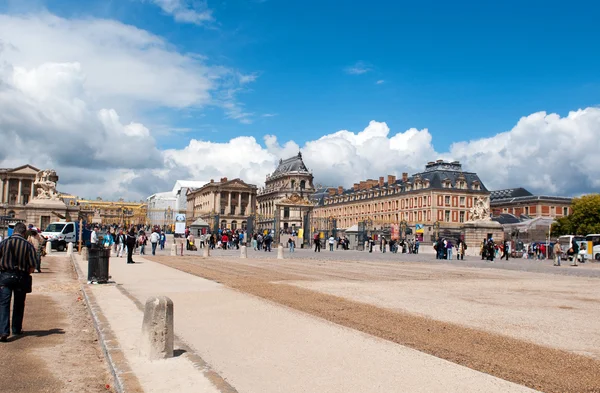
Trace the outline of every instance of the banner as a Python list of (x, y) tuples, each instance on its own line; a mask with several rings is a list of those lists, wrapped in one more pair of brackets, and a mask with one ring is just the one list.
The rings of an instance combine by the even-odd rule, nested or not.
[(416, 234), (423, 234), (424, 232), (424, 224), (416, 224)]
[(175, 224), (175, 234), (185, 234), (186, 224), (186, 215), (184, 214), (177, 214), (175, 218), (176, 223)]
[(400, 238), (400, 229), (399, 224), (392, 224), (390, 230), (391, 228), (391, 239), (394, 240), (399, 240)]
[(304, 233), (303, 228), (299, 228), (301, 229), (298, 229), (298, 239), (303, 239), (304, 237)]

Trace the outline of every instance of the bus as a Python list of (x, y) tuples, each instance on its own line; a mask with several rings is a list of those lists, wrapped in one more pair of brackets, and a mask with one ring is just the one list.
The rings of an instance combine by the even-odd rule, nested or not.
[(586, 258), (590, 259), (592, 258), (596, 260), (596, 261), (600, 261), (600, 234), (589, 234), (585, 236), (585, 241), (587, 242), (588, 246), (592, 248), (592, 252), (590, 254), (589, 250), (587, 254), (586, 253)]
[(563, 235), (558, 238), (558, 241), (561, 247), (561, 248), (565, 253), (573, 246), (573, 242), (577, 242), (577, 244), (581, 244), (579, 243), (586, 240), (587, 239), (583, 236), (571, 235)]

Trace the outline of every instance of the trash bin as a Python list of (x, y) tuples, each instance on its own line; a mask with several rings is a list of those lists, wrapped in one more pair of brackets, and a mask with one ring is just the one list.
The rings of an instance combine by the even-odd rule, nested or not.
[(88, 262), (88, 282), (107, 283), (109, 278), (109, 267), (110, 249), (98, 248), (90, 248), (88, 254), (89, 257)]

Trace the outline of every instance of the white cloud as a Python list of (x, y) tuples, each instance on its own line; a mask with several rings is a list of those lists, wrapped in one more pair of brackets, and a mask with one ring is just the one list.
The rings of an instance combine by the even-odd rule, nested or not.
[(42, 168), (54, 167), (58, 172), (60, 189), (83, 196), (95, 197), (139, 199), (157, 191), (169, 190), (177, 179), (241, 178), (262, 187), (266, 173), (272, 172), (279, 159), (295, 155), (301, 147), (306, 164), (321, 184), (349, 186), (363, 179), (422, 170), (426, 162), (439, 158), (462, 161), (465, 170), (476, 171), (489, 189), (522, 186), (534, 192), (569, 195), (597, 191), (600, 187), (600, 156), (597, 151), (600, 132), (600, 108), (588, 108), (572, 112), (565, 117), (539, 112), (524, 117), (510, 130), (488, 138), (453, 143), (448, 152), (435, 152), (429, 130), (391, 131), (385, 122), (372, 121), (361, 131), (340, 130), (307, 142), (302, 147), (293, 141), (279, 142), (275, 136), (267, 135), (262, 142), (252, 137), (238, 137), (223, 143), (192, 139), (184, 149), (159, 150), (153, 138), (153, 131), (136, 119), (134, 108), (141, 105), (149, 108), (218, 105), (231, 117), (249, 123), (255, 115), (235, 100), (240, 90), (240, 72), (205, 65), (198, 57), (183, 55), (173, 50), (162, 39), (142, 30), (116, 22), (101, 20), (71, 21), (49, 15), (18, 17), (0, 16), (0, 142), (0, 167), (8, 167), (29, 163)]
[(349, 67), (346, 67), (344, 71), (348, 74), (353, 75), (359, 75), (372, 71), (372, 67), (368, 64), (362, 61), (360, 61)]
[(386, 82), (383, 80), (379, 80), (375, 82), (377, 83), (375, 84), (379, 84), (377, 85), (382, 84)]
[(175, 20), (179, 22), (200, 25), (213, 21), (212, 13), (206, 6), (205, 2), (185, 0), (150, 0), (162, 9), (166, 13), (173, 16)]
[(271, 113), (267, 113), (260, 115), (263, 117), (273, 117), (277, 116), (277, 114)]

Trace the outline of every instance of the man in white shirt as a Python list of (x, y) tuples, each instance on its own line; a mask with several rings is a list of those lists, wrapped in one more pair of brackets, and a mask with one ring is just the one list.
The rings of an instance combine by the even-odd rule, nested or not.
[(333, 247), (335, 243), (335, 238), (332, 236), (330, 236), (328, 240), (329, 246), (330, 251), (333, 251)]
[(98, 232), (99, 228), (98, 227), (94, 227), (92, 232), (91, 235), (90, 241), (91, 245), (91, 248), (96, 248), (98, 244)]
[(150, 238), (151, 243), (152, 247), (152, 255), (155, 255), (156, 250), (158, 243), (160, 239), (160, 236), (158, 232), (154, 230), (151, 235)]

